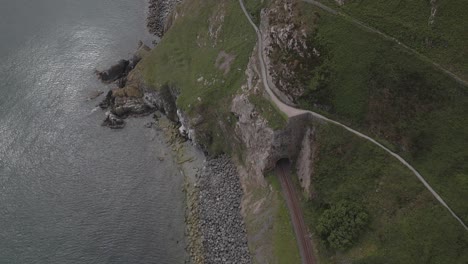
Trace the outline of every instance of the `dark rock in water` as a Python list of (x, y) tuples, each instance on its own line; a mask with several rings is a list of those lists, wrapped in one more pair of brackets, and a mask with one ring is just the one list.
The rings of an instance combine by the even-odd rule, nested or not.
[(115, 81), (125, 76), (129, 71), (128, 67), (130, 63), (128, 60), (120, 60), (118, 63), (112, 66), (107, 70), (103, 71), (96, 71), (97, 76), (98, 75), (99, 79), (106, 83), (110, 83)]
[(154, 124), (153, 122), (149, 122), (145, 124), (145, 127), (148, 128), (152, 128)]
[(123, 77), (121, 78), (116, 81), (116, 86), (117, 84), (118, 88), (124, 88), (127, 82), (127, 78), (125, 77)]
[(105, 109), (109, 108), (112, 104), (113, 99), (113, 95), (112, 91), (109, 91), (106, 96), (101, 103), (98, 104), (98, 105), (101, 109)]
[(121, 129), (125, 127), (125, 122), (123, 119), (119, 118), (113, 114), (108, 112), (107, 115), (106, 119), (103, 121), (102, 126), (106, 126), (112, 129)]
[[(132, 116), (143, 116), (151, 114), (158, 110), (165, 114), (171, 121), (178, 122), (177, 108), (176, 103), (177, 94), (176, 90), (166, 85), (162, 87), (159, 91), (155, 91), (150, 87), (146, 87), (144, 83), (138, 78), (141, 78), (139, 70), (134, 70), (143, 57), (148, 55), (150, 48), (141, 43), (138, 50), (130, 60), (121, 60), (118, 64), (113, 66), (108, 70), (101, 72), (97, 72), (100, 79), (105, 82), (113, 82), (119, 87), (109, 91), (104, 99), (98, 106), (103, 109), (108, 109), (109, 111), (102, 125), (114, 128), (121, 128), (125, 125), (123, 119)], [(159, 118), (160, 114), (155, 115)]]

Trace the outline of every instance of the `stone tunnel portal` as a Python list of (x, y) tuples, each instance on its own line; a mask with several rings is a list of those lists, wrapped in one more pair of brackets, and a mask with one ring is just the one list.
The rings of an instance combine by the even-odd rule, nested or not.
[(291, 164), (290, 159), (288, 158), (280, 158), (276, 163), (276, 169), (278, 170), (282, 170), (284, 172), (288, 172), (290, 170)]

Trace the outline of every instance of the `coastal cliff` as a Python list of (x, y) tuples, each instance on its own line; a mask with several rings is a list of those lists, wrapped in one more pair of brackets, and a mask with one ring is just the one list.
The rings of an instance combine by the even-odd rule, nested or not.
[[(303, 142), (308, 142), (308, 148), (314, 145), (313, 139), (308, 139), (307, 127), (311, 126), (307, 116), (299, 117), (288, 120), (269, 102), (258, 74), (258, 61), (254, 35), (237, 3), (228, 1), (184, 1), (175, 15), (167, 15), (178, 19), (171, 20), (171, 28), (167, 27), (166, 34), (153, 52), (134, 69), (142, 74), (143, 87), (149, 87), (157, 93), (170, 86), (173, 96), (164, 98), (171, 105), (176, 105), (177, 117), (174, 121), (180, 134), (204, 150), (209, 157), (216, 157), (221, 153), (229, 154), (231, 161), (227, 162), (215, 158), (207, 164), (207, 172), (199, 174), (192, 186), (188, 186), (189, 194), (190, 235), (192, 241), (190, 249), (193, 259), (197, 263), (211, 263), (221, 259), (250, 262), (250, 258), (241, 257), (246, 255), (244, 245), (248, 240), (251, 257), (256, 263), (265, 257), (275, 259), (279, 251), (271, 245), (267, 248), (256, 246), (253, 240), (268, 244), (269, 236), (278, 232), (260, 233), (248, 219), (259, 210), (271, 211), (264, 217), (276, 217), (280, 201), (279, 193), (272, 194), (276, 203), (269, 208), (266, 203), (255, 209), (249, 209), (253, 203), (258, 203), (258, 199), (251, 199), (250, 193), (260, 190), (268, 190), (269, 184), (264, 176), (274, 169), (278, 160), (286, 158), (296, 162), (296, 166), (301, 168), (300, 175), (304, 189), (309, 190), (313, 153), (302, 149)], [(242, 213), (245, 226), (226, 221), (224, 217), (212, 217), (213, 213), (238, 202), (240, 207), (234, 208), (234, 216)], [(229, 249), (232, 254), (220, 255), (223, 250), (223, 238), (215, 245), (211, 243), (220, 239), (213, 230), (230, 230), (226, 237), (232, 236), (238, 245)], [(219, 196), (216, 178), (222, 178), (234, 190), (239, 189), (237, 195)], [(185, 35), (173, 35), (173, 32), (184, 31), (187, 22), (197, 26)], [(191, 80), (175, 71), (186, 71), (189, 66), (194, 75)], [(297, 252), (291, 231), (287, 231), (293, 247), (292, 252)], [(153, 63), (156, 61), (163, 62), (161, 66)], [(248, 34), (238, 29), (244, 27)], [(213, 204), (209, 206), (211, 198), (215, 199)], [(231, 163), (236, 165), (236, 170), (231, 167)], [(220, 170), (224, 173), (211, 173)], [(165, 71), (172, 68), (173, 72)], [(190, 15), (186, 12), (196, 12)], [(191, 62), (185, 60), (191, 57)], [(234, 177), (228, 177), (232, 172)]]
[[(342, 129), (306, 115), (288, 118), (271, 103), (260, 78), (256, 35), (236, 1), (220, 0), (206, 0), (164, 1), (152, 1), (149, 22), (150, 29), (162, 40), (150, 51), (145, 51), (139, 62), (118, 82), (121, 87), (109, 93), (103, 105), (109, 108), (110, 123), (128, 116), (159, 111), (166, 114), (179, 138), (189, 141), (203, 150), (207, 158), (205, 165), (187, 186), (189, 236), (191, 240), (189, 250), (195, 263), (235, 262), (240, 263), (279, 263), (281, 258), (295, 259), (298, 254), (289, 220), (274, 173), (278, 160), (288, 159), (293, 166), (292, 174), (296, 187), (303, 192), (301, 197), (310, 233), (316, 243), (321, 258), (332, 263), (381, 260), (397, 255), (404, 259), (412, 259), (412, 253), (436, 248), (436, 242), (425, 245), (414, 244), (404, 230), (410, 228), (412, 236), (431, 238), (426, 241), (444, 241), (440, 233), (467, 244), (442, 207), (434, 204), (432, 198), (412, 175), (389, 155)], [(331, 116), (341, 114), (336, 120), (345, 120), (364, 111), (353, 107), (359, 103), (367, 103), (370, 109), (378, 109), (357, 121), (362, 122), (386, 121), (385, 116), (393, 117), (395, 112), (405, 116), (406, 111), (394, 111), (387, 96), (397, 96), (398, 92), (412, 93), (410, 88), (400, 90), (399, 82), (393, 79), (387, 82), (388, 87), (398, 86), (394, 92), (378, 85), (385, 81), (387, 71), (376, 73), (371, 66), (380, 65), (378, 61), (361, 72), (372, 72), (374, 78), (361, 86), (370, 85), (369, 91), (350, 91), (359, 73), (348, 76), (346, 71), (354, 69), (354, 64), (340, 68), (344, 55), (354, 56), (353, 63), (361, 59), (348, 50), (346, 41), (325, 42), (324, 35), (333, 40), (335, 30), (346, 29), (342, 35), (354, 31), (346, 23), (302, 2), (293, 0), (261, 1), (244, 1), (260, 27), (265, 48), (262, 52), (267, 64), (269, 78), (276, 88), (275, 93), (284, 103), (300, 105)], [(320, 226), (335, 208), (358, 209), (371, 216), (371, 223), (360, 230), (348, 229), (339, 222), (334, 230), (346, 230), (351, 236), (344, 249), (330, 241), (334, 235), (323, 231)], [(397, 137), (393, 126), (379, 130), (383, 134), (407, 143), (406, 138)], [(426, 223), (431, 232), (418, 225), (408, 227), (408, 223)], [(349, 78), (343, 85), (330, 86), (333, 81)], [(406, 151), (407, 145), (395, 143), (395, 149)], [(363, 32), (358, 32), (355, 42), (361, 45)], [(449, 251), (455, 256), (460, 250), (454, 246)], [(342, 103), (356, 98), (360, 99), (352, 105)], [(409, 96), (412, 103), (418, 96)], [(335, 28), (334, 22), (341, 23), (339, 28)], [(421, 135), (420, 140), (430, 140)], [(450, 226), (448, 232), (442, 226)], [(424, 104), (418, 110), (426, 109)]]

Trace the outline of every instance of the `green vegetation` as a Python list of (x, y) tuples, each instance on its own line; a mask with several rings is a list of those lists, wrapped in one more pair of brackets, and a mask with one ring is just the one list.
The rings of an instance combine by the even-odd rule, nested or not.
[(368, 215), (360, 205), (344, 200), (332, 205), (330, 209), (325, 210), (319, 219), (317, 225), (317, 229), (323, 240), (327, 242), (327, 245), (335, 249), (347, 249), (353, 245), (368, 223)]
[(249, 101), (255, 106), (257, 111), (267, 120), (268, 124), (272, 129), (276, 130), (284, 128), (287, 122), (287, 117), (285, 114), (278, 110), (276, 106), (270, 101), (261, 96), (253, 95), (249, 95)]
[(297, 245), (297, 243), (294, 232), (289, 213), (286, 203), (283, 197), (282, 198), (281, 187), (278, 178), (274, 175), (266, 177), (268, 181), (273, 188), (276, 193), (276, 199), (278, 199), (278, 207), (275, 218), (273, 226), (273, 233), (274, 251), (276, 255), (276, 259), (278, 264), (288, 264), (301, 263), (301, 259)]
[[(468, 123), (465, 116), (468, 111), (468, 91), (428, 64), (401, 49), (398, 45), (360, 28), (341, 17), (336, 17), (301, 2), (301, 10), (311, 27), (318, 28), (313, 42), (323, 56), (323, 61), (311, 68), (306, 95), (299, 100), (302, 107), (316, 110), (369, 134), (401, 154), (421, 172), (435, 189), (464, 221), (468, 223), (468, 205), (463, 198), (468, 196)], [(468, 259), (468, 236), (456, 220), (438, 203), (413, 174), (392, 157), (367, 141), (353, 136), (341, 128), (324, 124), (315, 124), (318, 130), (316, 137), (318, 148), (313, 179), (314, 199), (306, 203), (307, 222), (314, 233), (321, 263), (413, 263), (417, 260), (422, 263), (462, 263)], [(197, 126), (199, 140), (213, 154), (234, 151), (230, 148), (237, 143), (232, 133), (235, 120), (230, 111), (231, 100), (245, 81), (244, 71), (256, 40), (254, 32), (236, 1), (186, 0), (178, 12), (179, 17), (161, 42), (141, 64), (146, 83), (156, 89), (171, 87), (179, 91), (178, 106), (191, 116), (202, 116), (204, 121)], [(274, 193), (266, 191), (268, 208), (277, 208), (271, 224), (274, 257), (281, 263), (301, 263), (286, 205), (282, 199), (276, 177), (268, 177)], [(284, 127), (285, 119), (272, 104), (260, 96), (250, 95), (249, 99), (274, 129)], [(259, 11), (267, 1), (246, 0), (246, 4), (258, 23)], [(216, 66), (220, 53), (234, 59), (227, 68)], [(450, 56), (452, 49), (447, 48), (446, 59), (452, 59), (454, 67), (465, 67)], [(246, 222), (261, 226), (255, 217), (249, 217)], [(349, 221), (336, 221), (336, 215)], [(431, 53), (435, 58), (437, 49), (433, 48)], [(355, 206), (342, 203), (350, 200)], [(466, 44), (460, 54), (466, 54)]]
[[(230, 136), (230, 127), (234, 122), (231, 117), (229, 108), (232, 97), (245, 80), (244, 70), (256, 41), (255, 33), (246, 19), (237, 1), (194, 0), (184, 2), (179, 11), (179, 17), (158, 45), (142, 63), (144, 77), (148, 84), (158, 89), (165, 84), (178, 89), (180, 93), (177, 102), (178, 107), (182, 109), (191, 116), (202, 115), (205, 121), (196, 128), (201, 132), (199, 139), (212, 153), (229, 152), (231, 147), (225, 142), (231, 142), (225, 138)], [(229, 66), (229, 73), (214, 64), (222, 51), (234, 57), (234, 59)]]
[[(431, 195), (410, 171), (382, 150), (360, 138), (351, 135), (346, 131), (333, 125), (315, 124), (317, 128), (317, 141), (319, 145), (312, 184), (315, 198), (305, 204), (306, 220), (316, 235), (320, 234), (322, 222), (329, 217), (330, 208), (340, 208), (343, 200), (350, 201), (361, 206), (369, 216), (369, 223), (363, 234), (351, 249), (335, 251), (321, 236), (315, 236), (315, 243), (318, 249), (321, 263), (464, 263), (468, 257), (468, 234), (450, 214)], [(360, 209), (351, 209), (360, 213)]]
[(468, 224), (468, 205), (462, 197), (468, 197), (468, 123), (465, 116), (468, 111), (468, 90), (437, 70), (429, 64), (421, 61), (391, 41), (387, 41), (372, 33), (365, 31), (344, 19), (324, 12), (307, 4), (302, 4), (302, 11), (309, 14), (319, 12), (320, 16), (318, 23), (318, 37), (327, 50), (328, 57), (326, 61), (314, 75), (320, 74), (326, 77), (321, 79), (319, 86), (311, 87), (301, 102), (302, 107), (316, 110), (366, 133), (388, 145), (411, 163), (428, 181), (462, 219)]
[[(429, 0), (405, 0), (399, 1), (377, 0), (370, 1), (364, 0), (351, 0), (341, 7), (341, 11), (397, 39), (439, 63), (447, 67), (466, 80), (468, 80), (468, 37), (466, 30), (468, 27), (468, 19), (465, 17), (468, 12), (468, 2), (464, 0), (440, 0), (434, 1), (434, 6), (437, 10), (434, 17), (433, 22), (430, 22), (431, 10), (433, 6)], [(330, 6), (335, 5), (335, 2), (331, 0), (323, 0), (321, 1)]]
[(252, 18), (252, 19), (258, 26), (260, 23), (260, 13), (262, 9), (266, 7), (270, 4), (271, 0), (244, 0), (244, 3), (247, 10)]

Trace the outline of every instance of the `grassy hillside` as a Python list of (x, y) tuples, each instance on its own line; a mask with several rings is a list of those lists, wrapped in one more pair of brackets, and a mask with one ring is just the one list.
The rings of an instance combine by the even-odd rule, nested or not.
[[(198, 136), (197, 140), (208, 148), (212, 154), (231, 151), (229, 142), (233, 140), (232, 136), (233, 126), (236, 120), (230, 113), (230, 107), (233, 96), (240, 90), (241, 85), (245, 83), (245, 70), (256, 41), (256, 35), (241, 9), (238, 1), (192, 0), (185, 1), (178, 11), (178, 16), (174, 24), (150, 55), (142, 64), (143, 71), (146, 82), (157, 90), (166, 85), (177, 89), (180, 93), (177, 102), (178, 107), (191, 116), (201, 116), (204, 121), (197, 126)], [(260, 95), (251, 94), (249, 98), (261, 115), (265, 117), (273, 128), (281, 128), (286, 123), (284, 117), (280, 115), (279, 111)]]
[(423, 174), (434, 188), (464, 221), (468, 223), (468, 205), (463, 197), (468, 197), (468, 123), (465, 116), (468, 111), (468, 90), (435, 69), (429, 64), (422, 62), (393, 43), (382, 39), (374, 34), (367, 32), (339, 17), (333, 16), (316, 9), (309, 5), (303, 4), (304, 13), (320, 12), (320, 17), (318, 28), (318, 37), (327, 50), (328, 58), (320, 70), (326, 72), (327, 78), (319, 86), (311, 88), (300, 102), (303, 107), (320, 111), (376, 138), (403, 156)]
[[(230, 147), (224, 142), (230, 142), (225, 138), (232, 134), (227, 132), (234, 123), (229, 110), (232, 97), (245, 81), (244, 71), (256, 40), (254, 32), (245, 17), (237, 1), (193, 0), (187, 1), (179, 8), (179, 16), (175, 23), (162, 40), (143, 63), (144, 75), (147, 82), (157, 89), (164, 85), (174, 87), (180, 91), (177, 103), (178, 107), (182, 109), (191, 116), (201, 115), (205, 121), (196, 128), (200, 131), (198, 140), (205, 145), (214, 153), (224, 152)], [(225, 122), (217, 122), (221, 119)]]
[[(317, 42), (323, 48), (324, 63), (309, 74), (312, 80), (304, 97), (300, 99), (301, 106), (321, 112), (375, 137), (410, 161), (428, 180), (433, 187), (464, 220), (468, 223), (468, 205), (464, 198), (468, 196), (468, 124), (465, 117), (468, 110), (468, 90), (437, 71), (429, 64), (422, 62), (393, 43), (365, 31), (342, 18), (332, 16), (307, 4), (300, 4), (306, 18), (316, 18), (315, 12), (321, 16), (317, 25), (310, 19), (309, 24), (318, 27)], [(352, 249), (339, 251), (331, 250), (322, 236), (315, 238), (323, 263), (342, 263), (350, 260), (354, 263), (416, 263), (462, 263), (468, 259), (468, 235), (443, 207), (434, 199), (414, 175), (383, 151), (341, 129), (332, 126), (315, 124), (318, 128), (317, 137), (318, 151), (313, 179), (314, 199), (306, 204), (308, 223), (314, 231), (321, 216), (327, 209), (348, 200), (362, 205), (369, 215), (369, 224)], [(189, 0), (180, 7), (177, 20), (161, 42), (141, 64), (147, 83), (157, 89), (167, 85), (179, 91), (177, 105), (192, 117), (201, 116), (204, 121), (196, 127), (199, 132), (199, 141), (207, 146), (212, 153), (227, 152), (234, 143), (232, 129), (236, 121), (229, 110), (232, 99), (245, 81), (244, 72), (256, 41), (254, 33), (236, 1), (202, 0)], [(284, 204), (277, 203), (278, 209), (272, 224), (271, 239), (277, 254), (281, 249), (290, 247), (293, 239)], [(253, 94), (248, 97), (273, 128), (281, 128), (285, 123), (283, 117), (271, 103)], [(246, 4), (253, 14), (258, 13), (267, 1), (247, 0)], [(290, 249), (287, 255), (273, 256), (279, 260), (297, 259), (296, 249)], [(278, 187), (273, 178), (269, 184)]]
[[(468, 12), (468, 1), (462, 0), (437, 0), (432, 6), (430, 0), (350, 0), (343, 6), (340, 9), (344, 12), (394, 37), (439, 63), (445, 66), (468, 81), (468, 33), (467, 35), (468, 21), (466, 15)], [(431, 15), (431, 10), (433, 5), (437, 9), (433, 18), (433, 22), (428, 22)], [(337, 7), (333, 0), (321, 0), (328, 5)]]
[(374, 264), (381, 263), (465, 263), (468, 258), (468, 234), (450, 214), (431, 195), (409, 170), (404, 167), (382, 150), (336, 126), (314, 124), (318, 127), (317, 140), (319, 145), (312, 185), (315, 199), (305, 203), (306, 218), (311, 229), (317, 234), (317, 227), (320, 217), (325, 210), (343, 201), (351, 201), (363, 205), (370, 217), (370, 223), (352, 249), (337, 252), (328, 248), (324, 239), (316, 235), (315, 240), (319, 250), (321, 263), (370, 263)]

